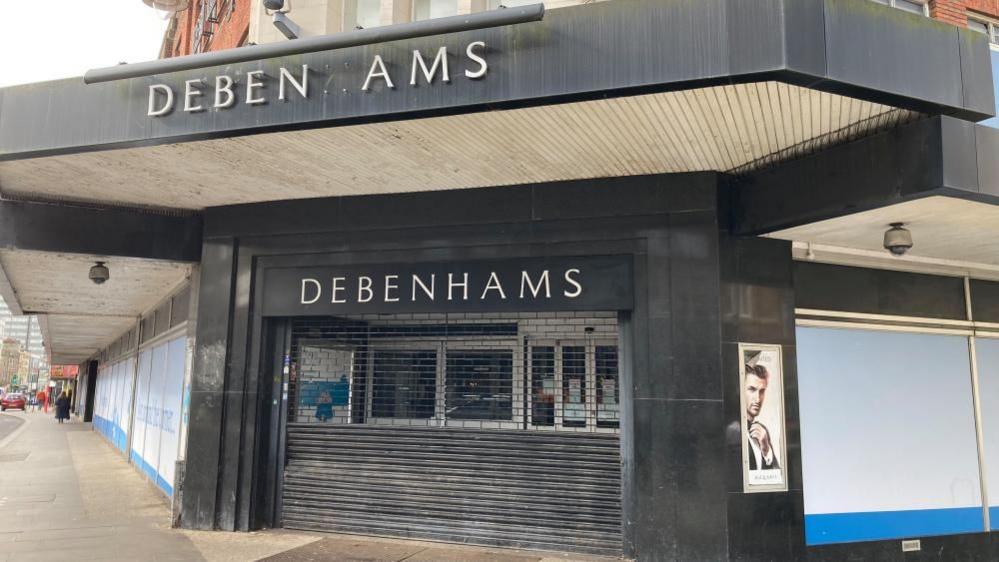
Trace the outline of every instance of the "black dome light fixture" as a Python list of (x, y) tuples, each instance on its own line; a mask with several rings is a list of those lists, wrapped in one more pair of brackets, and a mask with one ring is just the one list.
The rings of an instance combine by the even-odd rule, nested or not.
[(106, 282), (110, 277), (110, 272), (104, 261), (96, 261), (95, 265), (90, 268), (88, 276), (93, 283), (100, 285)]
[(908, 229), (904, 228), (904, 223), (900, 222), (890, 223), (890, 228), (885, 232), (884, 236), (883, 247), (895, 256), (902, 256), (911, 249), (913, 245), (913, 241), (911, 233)]

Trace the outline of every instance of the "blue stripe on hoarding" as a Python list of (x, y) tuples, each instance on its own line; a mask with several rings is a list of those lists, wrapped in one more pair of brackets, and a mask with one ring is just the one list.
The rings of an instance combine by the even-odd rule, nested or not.
[(984, 522), (983, 511), (980, 507), (961, 508), (822, 514), (805, 514), (806, 544), (811, 545), (833, 544), (838, 543), (979, 532), (984, 532)]
[(96, 422), (94, 425), (98, 433), (106, 437), (107, 435), (107, 424), (106, 420), (100, 417), (95, 416)]
[(156, 480), (156, 484), (169, 496), (173, 496), (173, 490), (171, 485), (167, 483), (165, 479), (161, 476), (157, 475)]
[(117, 431), (117, 446), (120, 452), (126, 452), (127, 446), (127, 434), (124, 429), (118, 428)]
[(991, 530), (995, 531), (999, 529), (999, 506), (991, 506), (989, 509)]

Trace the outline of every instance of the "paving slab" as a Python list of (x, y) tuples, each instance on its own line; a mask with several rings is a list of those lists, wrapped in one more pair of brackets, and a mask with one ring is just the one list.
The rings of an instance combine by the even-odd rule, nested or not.
[(465, 546), (432, 542), (323, 533), (321, 540), (263, 559), (267, 562), (475, 562), (613, 562), (621, 559), (563, 553)]
[[(152, 550), (184, 556), (187, 561), (205, 560), (190, 540), (169, 528), (169, 503), (136, 472), (85, 423), (57, 424), (52, 416), (39, 412), (3, 414), (1, 427), (10, 425), (9, 418), (18, 419), (17, 428), (3, 437), (5, 457), (0, 462), (0, 530), (4, 531), (0, 539), (0, 560), (133, 560), (148, 559), (144, 554)], [(113, 491), (102, 501), (95, 501), (92, 492), (95, 487), (103, 491)], [(155, 506), (154, 512), (145, 517), (137, 505)], [(144, 540), (128, 539), (131, 534)], [(116, 526), (128, 528), (122, 533)]]
[(171, 528), (171, 507), (169, 499), (87, 424), (76, 421), (58, 425), (49, 413), (0, 414), (0, 448), (6, 456), (0, 459), (0, 562), (49, 561), (83, 561), (242, 562), (265, 559), (274, 562), (341, 561), (400, 562), (551, 562), (564, 561), (599, 562), (613, 559), (531, 551), (483, 548), (418, 541), (295, 531), (281, 529), (244, 533), (191, 531)]

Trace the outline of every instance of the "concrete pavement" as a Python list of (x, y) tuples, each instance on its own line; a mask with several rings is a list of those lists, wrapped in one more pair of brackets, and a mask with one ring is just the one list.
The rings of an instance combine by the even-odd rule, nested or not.
[[(25, 423), (5, 440), (0, 466), (0, 560), (122, 560), (144, 558), (150, 560), (204, 560), (189, 538), (168, 529), (168, 519), (163, 518), (166, 502), (85, 425), (79, 423), (57, 424), (51, 414), (29, 412), (5, 414), (23, 419)], [(81, 471), (77, 460), (87, 463)]]
[(420, 562), (540, 562), (572, 560), (597, 562), (609, 559), (538, 552), (481, 548), (416, 541), (272, 530), (250, 533), (202, 532), (170, 529), (170, 502), (87, 424), (76, 421), (57, 425), (51, 413), (19, 412), (0, 415), (0, 562), (85, 560), (90, 561), (118, 560), (238, 562), (266, 559), (276, 562), (323, 561)]
[(18, 428), (23, 422), (23, 420), (17, 417), (11, 416), (0, 415), (0, 443)]

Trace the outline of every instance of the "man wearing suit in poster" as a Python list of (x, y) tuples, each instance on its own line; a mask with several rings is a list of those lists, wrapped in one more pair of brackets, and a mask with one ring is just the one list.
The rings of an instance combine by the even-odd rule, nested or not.
[(745, 384), (746, 420), (749, 438), (749, 470), (754, 471), (780, 468), (779, 460), (774, 449), (768, 428), (757, 420), (763, 407), (769, 380), (769, 373), (764, 365), (749, 361), (745, 366)]

